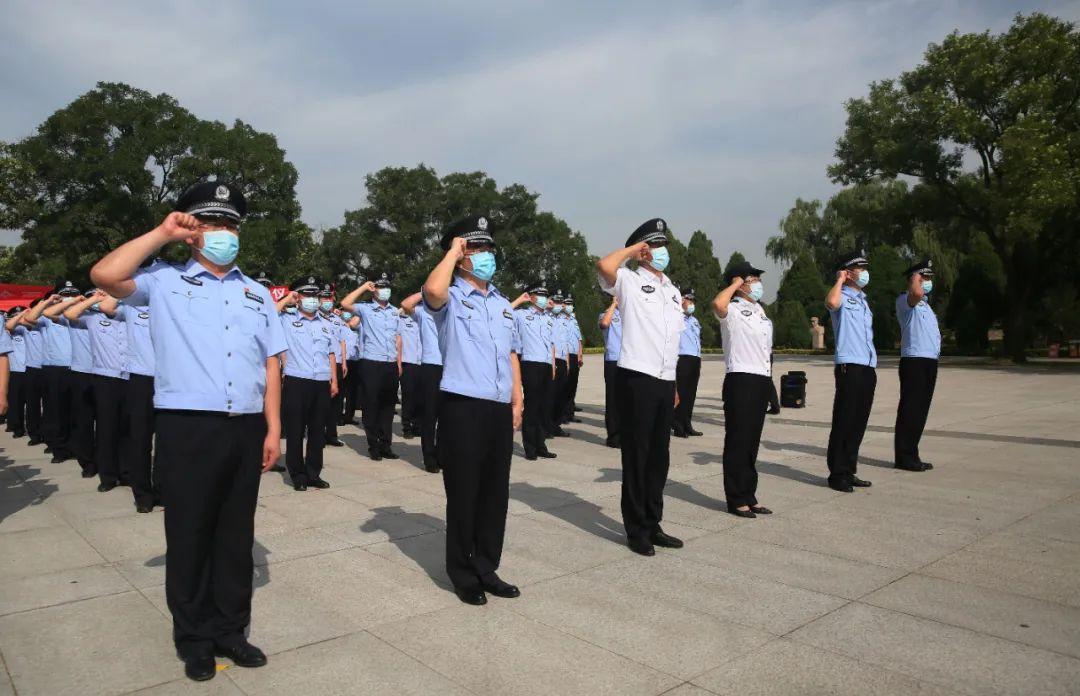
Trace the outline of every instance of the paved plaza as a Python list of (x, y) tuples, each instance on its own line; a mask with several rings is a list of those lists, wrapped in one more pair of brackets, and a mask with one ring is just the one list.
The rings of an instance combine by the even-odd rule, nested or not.
[(527, 462), (516, 445), (502, 577), (521, 586), (522, 597), (466, 607), (451, 593), (442, 567), (444, 504), (441, 477), (421, 470), (418, 440), (395, 441), (403, 461), (370, 462), (361, 430), (344, 428), (345, 449), (327, 448), (326, 491), (294, 492), (278, 474), (264, 475), (256, 523), (256, 571), (251, 640), (269, 653), (269, 666), (249, 671), (219, 659), (219, 676), (205, 685), (187, 682), (173, 649), (164, 595), (163, 514), (136, 515), (128, 488), (98, 494), (73, 463), (51, 464), (44, 452), (0, 432), (0, 694), (373, 694), (703, 695), (830, 694), (1080, 694), (1080, 371), (1038, 366), (943, 366), (921, 453), (936, 469), (915, 474), (892, 469), (892, 428), (899, 394), (895, 360), (884, 360), (859, 471), (874, 487), (843, 495), (824, 486), (825, 452), (832, 395), (831, 364), (826, 359), (778, 358), (776, 371), (807, 370), (809, 407), (768, 417), (759, 453), (760, 501), (777, 513), (746, 521), (726, 514), (722, 481), (722, 360), (705, 358), (695, 421), (705, 437), (672, 440), (672, 464), (665, 505), (665, 530), (687, 541), (683, 550), (658, 549), (656, 558), (636, 557), (623, 544), (619, 507), (619, 453), (604, 447), (602, 366), (599, 356), (587, 356), (579, 394), (582, 423), (568, 426), (573, 438), (552, 440), (556, 460)]

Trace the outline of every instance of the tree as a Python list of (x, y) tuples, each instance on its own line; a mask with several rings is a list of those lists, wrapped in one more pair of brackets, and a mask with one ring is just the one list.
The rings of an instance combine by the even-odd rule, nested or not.
[(794, 302), (802, 308), (805, 321), (804, 329), (807, 334), (807, 347), (809, 347), (809, 317), (816, 316), (828, 328), (827, 313), (824, 303), (828, 288), (822, 279), (820, 271), (814, 262), (809, 252), (802, 252), (781, 279), (777, 292), (775, 306), (779, 307), (789, 302)]
[(874, 346), (880, 350), (892, 350), (897, 347), (899, 340), (899, 325), (896, 317), (895, 308), (896, 299), (906, 286), (906, 281), (903, 272), (909, 265), (891, 245), (880, 244), (869, 251), (871, 281), (865, 288), (868, 303), (873, 313)]
[(710, 307), (713, 298), (721, 289), (723, 276), (719, 261), (714, 253), (712, 242), (702, 230), (696, 230), (691, 236), (686, 248), (686, 253), (681, 267), (675, 267), (680, 281), (694, 289), (697, 297), (696, 302), (697, 309), (696, 314), (701, 325), (701, 335), (702, 345), (706, 347), (718, 347), (720, 343), (720, 327)]
[(807, 349), (811, 347), (810, 328), (810, 323), (802, 304), (793, 300), (775, 302), (772, 307), (775, 312), (773, 319), (774, 329), (774, 346), (782, 348), (794, 348)]
[(1030, 310), (1041, 288), (1038, 270), (1054, 260), (1047, 252), (1070, 242), (1063, 236), (1074, 236), (1080, 217), (1080, 36), (1073, 24), (1038, 13), (1018, 17), (1003, 35), (951, 33), (941, 44), (930, 44), (922, 64), (897, 78), (871, 83), (868, 96), (847, 102), (847, 127), (836, 148), (837, 163), (829, 168), (830, 177), (843, 184), (903, 176), (917, 179), (919, 192), (986, 237), (1005, 271), (1005, 349), (1015, 361), (1022, 361), (1035, 327)]
[(721, 276), (722, 277), (726, 276), (735, 266), (746, 263), (746, 259), (740, 251), (733, 251), (723, 269)]
[[(999, 315), (1003, 300), (1005, 281), (1004, 270), (989, 241), (985, 237), (977, 236), (970, 251), (960, 265), (959, 273), (945, 313), (946, 324), (954, 330), (958, 347), (962, 352), (972, 354), (985, 354), (990, 348), (988, 332)], [(931, 302), (938, 300), (935, 282), (935, 288)], [(944, 306), (939, 302), (934, 303), (939, 307)]]

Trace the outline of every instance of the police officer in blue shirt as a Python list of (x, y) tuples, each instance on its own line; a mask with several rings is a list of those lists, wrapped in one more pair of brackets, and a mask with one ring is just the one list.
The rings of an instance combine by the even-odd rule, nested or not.
[[(363, 331), (363, 345), (360, 369), (363, 393), (363, 423), (368, 443), (369, 455), (372, 460), (397, 459), (398, 455), (391, 449), (393, 416), (399, 381), (398, 366), (398, 308), (390, 304), (391, 280), (385, 271), (375, 282), (369, 281), (349, 293), (341, 302), (341, 306), (359, 316)], [(366, 292), (374, 292), (375, 298), (369, 302), (357, 302)]]
[(401, 391), (401, 411), (402, 433), (404, 438), (410, 439), (420, 434), (420, 407), (418, 390), (419, 370), (422, 358), (421, 332), (418, 321), (406, 312), (400, 310), (398, 321), (398, 367)]
[[(7, 416), (9, 411), (9, 395), (11, 368), (10, 356), (15, 352), (14, 344), (6, 327), (0, 325), (0, 416)], [(0, 310), (0, 317), (6, 319), (6, 314)]]
[(618, 307), (618, 300), (611, 296), (609, 306), (599, 316), (598, 323), (604, 342), (605, 424), (607, 435), (605, 443), (607, 447), (620, 449), (620, 406), (616, 391), (617, 385), (616, 381), (622, 337), (622, 322)]
[(28, 436), (28, 445), (39, 445), (44, 442), (42, 404), (43, 406), (44, 379), (42, 375), (42, 368), (44, 356), (44, 338), (40, 331), (31, 331), (23, 320), (35, 307), (43, 302), (45, 298), (39, 298), (32, 301), (27, 309), (18, 315), (13, 323), (9, 320), (8, 325), (14, 339), (22, 335), (26, 348), (26, 370), (24, 382), (25, 416), (26, 431)]
[(576, 404), (576, 400), (580, 371), (584, 361), (583, 344), (583, 337), (575, 313), (575, 304), (573, 296), (567, 293), (563, 306), (563, 316), (568, 325), (568, 346), (566, 396), (562, 419), (562, 424), (582, 422), (579, 418), (574, 415), (579, 409)]
[[(320, 285), (314, 277), (296, 279), (290, 286), (290, 293), (276, 303), (288, 347), (284, 360), (282, 417), (286, 446), (286, 465), (295, 491), (305, 491), (310, 487), (325, 489), (330, 485), (320, 477), (323, 466), (323, 448), (328, 411), (338, 391), (337, 375), (334, 367), (337, 363), (334, 351), (337, 340), (337, 327), (320, 314)], [(298, 312), (294, 314), (284, 311), (289, 306), (298, 307)], [(303, 449), (305, 437), (307, 441), (306, 454)]]
[[(345, 378), (345, 353), (348, 328), (338, 314), (334, 310), (334, 293), (333, 286), (329, 283), (323, 283), (319, 295), (319, 314), (322, 319), (332, 325), (331, 333), (334, 339), (335, 368), (335, 383), (340, 386)], [(340, 447), (344, 446), (344, 442), (339, 439), (337, 429), (341, 419), (344, 408), (344, 391), (339, 388), (331, 399), (330, 404), (326, 412), (325, 445)]]
[(868, 260), (863, 250), (843, 254), (838, 265), (836, 279), (825, 300), (835, 334), (835, 365), (834, 370), (835, 392), (827, 454), (829, 487), (842, 492), (852, 492), (854, 487), (869, 487), (871, 483), (856, 477), (858, 455), (872, 406), (876, 384), (877, 356), (873, 341), (872, 314), (863, 289), (869, 282)]
[(70, 308), (93, 295), (95, 291), (91, 289), (85, 293), (85, 297), (75, 298), (72, 305), (68, 305), (56, 320), (68, 328), (72, 351), (69, 377), (70, 393), (69, 448), (79, 464), (84, 478), (90, 478), (98, 474), (98, 469), (95, 459), (95, 441), (96, 409), (94, 392), (95, 380), (93, 369), (93, 355), (89, 327), (69, 321), (66, 315)]
[(895, 467), (910, 471), (925, 471), (934, 467), (920, 458), (919, 443), (924, 429), (936, 384), (941, 345), (941, 335), (937, 317), (928, 300), (933, 287), (933, 259), (927, 258), (916, 262), (904, 272), (908, 280), (907, 291), (899, 295), (896, 302), (896, 314), (901, 330), (901, 358), (899, 363), (900, 397), (895, 427)]
[[(148, 305), (134, 305), (120, 302), (119, 309), (127, 335), (126, 370), (128, 374), (125, 396), (125, 429), (121, 447), (137, 512), (151, 512), (154, 506), (160, 504), (160, 469), (154, 466), (152, 451), (154, 428), (154, 410), (153, 405), (155, 364), (154, 349), (150, 332), (150, 309)], [(150, 257), (143, 264), (143, 268), (163, 261)]]
[(19, 325), (18, 317), (26, 310), (26, 306), (13, 306), (5, 319), (4, 330), (12, 342), (12, 351), (8, 356), (10, 373), (8, 385), (8, 412), (6, 430), (11, 433), (15, 439), (26, 436), (26, 379), (27, 355), (26, 328)]
[[(166, 599), (173, 618), (173, 638), (189, 679), (206, 680), (216, 676), (215, 654), (227, 656), (240, 667), (264, 666), (267, 657), (244, 637), (250, 618), (253, 570), (254, 520), (260, 477), (280, 456), (280, 355), (288, 348), (269, 291), (236, 267), (241, 222), (248, 207), (240, 189), (219, 181), (206, 181), (189, 188), (177, 199), (176, 208), (158, 227), (120, 246), (92, 269), (92, 281), (111, 295), (138, 306), (148, 305), (155, 356), (156, 432), (165, 508), (166, 562)], [(140, 270), (140, 264), (170, 242), (185, 242), (193, 255), (183, 264), (157, 264)]]
[(568, 360), (571, 337), (571, 330), (565, 316), (565, 298), (561, 290), (557, 290), (550, 298), (552, 321), (552, 338), (555, 354), (555, 369), (549, 391), (547, 414), (548, 419), (546, 429), (548, 437), (569, 437), (568, 433), (562, 429), (567, 393), (569, 369)]
[(438, 411), (440, 396), (439, 386), (442, 378), (442, 355), (434, 319), (422, 303), (422, 293), (417, 292), (401, 302), (402, 310), (412, 315), (420, 326), (421, 344), (421, 360), (417, 390), (420, 404), (420, 426), (421, 446), (425, 471), (437, 474), (441, 469), (438, 459), (437, 434)]
[(344, 379), (339, 388), (344, 391), (343, 413), (338, 425), (358, 425), (355, 415), (360, 399), (360, 389), (361, 327), (359, 318), (348, 310), (343, 310), (340, 315), (342, 322), (347, 330), (344, 334), (345, 350), (345, 360)]
[(681, 306), (686, 317), (684, 328), (680, 336), (679, 355), (676, 370), (676, 380), (679, 397), (679, 404), (675, 409), (672, 428), (675, 437), (702, 436), (701, 432), (694, 429), (691, 422), (701, 370), (701, 325), (697, 318), (693, 316), (695, 309), (695, 297), (693, 288), (686, 288), (682, 293)]
[[(558, 456), (549, 451), (545, 443), (543, 410), (549, 402), (548, 395), (555, 369), (555, 350), (553, 342), (554, 319), (545, 310), (549, 297), (548, 289), (538, 281), (531, 284), (523, 294), (513, 302), (515, 327), (521, 343), (520, 362), (521, 381), (524, 393), (524, 404), (522, 428), (522, 440), (526, 460), (535, 460), (539, 457), (552, 458)], [(518, 308), (527, 302), (532, 304), (528, 307)]]
[(509, 491), (509, 475), (514, 432), (521, 424), (523, 404), (518, 356), (513, 350), (518, 343), (511, 304), (490, 282), (496, 269), (495, 244), (487, 216), (478, 214), (451, 225), (440, 240), (446, 255), (428, 277), (423, 287), (424, 303), (434, 318), (444, 361), (438, 429), (438, 443), (447, 499), (446, 568), (457, 595), (466, 604), (485, 605), (487, 592), (506, 599), (520, 596), (518, 588), (502, 580), (497, 574), (503, 546)]

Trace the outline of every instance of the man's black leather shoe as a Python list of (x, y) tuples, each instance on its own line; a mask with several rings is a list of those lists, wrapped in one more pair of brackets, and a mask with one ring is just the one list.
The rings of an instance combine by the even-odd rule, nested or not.
[(480, 589), (453, 588), (458, 598), (464, 603), (476, 606), (481, 606), (487, 604), (487, 599), (485, 593)]
[(369, 458), (375, 461), (381, 461), (383, 458), (380, 452), (372, 450), (369, 450)]
[(526, 453), (524, 456), (525, 459), (530, 461), (534, 461), (538, 459), (537, 454), (533, 453), (532, 454)]
[(340, 447), (344, 446), (344, 442), (337, 438), (327, 438), (324, 445), (336, 447)]
[(224, 647), (219, 645), (215, 651), (218, 656), (227, 657), (238, 666), (249, 668), (255, 668), (263, 666), (267, 664), (267, 659), (264, 653), (258, 648), (245, 641), (242, 641), (234, 645)]
[(69, 455), (55, 455), (50, 459), (51, 463), (62, 463), (73, 459), (73, 457)]
[(40, 444), (44, 441), (40, 438), (36, 438), (32, 437), (28, 440), (28, 445), (35, 446)]
[(610, 448), (621, 449), (621, 443), (620, 439), (617, 435), (616, 437), (610, 437), (605, 440), (605, 445)]
[(541, 458), (550, 459), (557, 458), (557, 454), (551, 452), (546, 450), (536, 452), (537, 456)]
[(437, 461), (434, 457), (424, 457), (424, 466), (425, 470), (429, 473), (438, 473), (441, 469)]
[(51, 454), (53, 451), (51, 447), (47, 445), (44, 449), (44, 452), (47, 454)]
[(386, 459), (399, 459), (399, 455), (392, 450), (387, 448), (380, 451), (381, 456)]
[(934, 468), (932, 463), (927, 462), (923, 461), (919, 461), (920, 465), (922, 466), (922, 470), (931, 470)]
[(489, 593), (502, 598), (515, 598), (520, 596), (520, 589), (506, 582), (493, 573), (491, 575), (480, 579), (482, 589)]
[(851, 485), (854, 487), (858, 487), (862, 488), (869, 487), (873, 484), (868, 481), (857, 478), (859, 477), (851, 476)]
[(330, 484), (324, 480), (320, 478), (315, 478), (317, 479), (309, 480), (308, 485), (315, 488), (322, 489), (326, 489), (330, 487)]
[(98, 475), (96, 471), (88, 470), (84, 470), (80, 473), (82, 478), (93, 478)]
[(674, 437), (683, 438), (689, 438), (688, 434), (682, 429), (673, 429), (672, 434)]
[(628, 545), (631, 550), (640, 555), (647, 556), (655, 556), (655, 548), (651, 542), (643, 540), (629, 540)]
[(657, 530), (653, 532), (650, 539), (653, 544), (660, 547), (678, 549), (684, 546), (682, 540), (667, 534), (658, 528)]
[(216, 663), (214, 657), (208, 654), (201, 655), (184, 658), (185, 670), (185, 676), (194, 681), (206, 681), (213, 678), (216, 674)]
[(114, 482), (101, 482), (97, 488), (97, 491), (102, 493), (110, 491), (117, 487), (117, 484)]
[(136, 509), (137, 513), (151, 513), (153, 510), (153, 505), (144, 504), (136, 505)]
[(828, 484), (829, 487), (834, 490), (840, 492), (846, 492), (848, 493), (853, 492), (853, 485), (846, 483), (835, 483), (830, 481)]
[(906, 463), (896, 462), (894, 468), (902, 470), (916, 472), (920, 472), (925, 470), (922, 464), (917, 462), (913, 463)]
[(293, 483), (293, 487), (295, 491), (300, 492), (307, 491), (308, 487), (306, 483)]
[(703, 432), (699, 431), (696, 430), (692, 428), (688, 428), (686, 431), (687, 435), (692, 436), (703, 436)]

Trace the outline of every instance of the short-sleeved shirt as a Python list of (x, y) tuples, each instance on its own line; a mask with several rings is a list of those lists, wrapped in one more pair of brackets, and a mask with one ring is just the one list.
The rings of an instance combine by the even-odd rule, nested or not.
[(30, 328), (41, 332), (43, 336), (43, 352), (42, 366), (51, 366), (70, 367), (72, 360), (72, 349), (70, 332), (61, 314), (56, 321), (43, 316), (38, 319), (36, 326)]
[(420, 364), (422, 360), (422, 341), (420, 325), (414, 317), (407, 315), (399, 316), (398, 331), (402, 341), (402, 362), (410, 364)]
[(680, 336), (679, 355), (683, 355), (697, 357), (701, 357), (701, 325), (697, 318), (692, 316), (687, 316), (685, 320), (685, 326)]
[(9, 370), (10, 368), (10, 356), (14, 351), (14, 347), (12, 339), (6, 327), (0, 326), (0, 355), (9, 355)]
[(27, 364), (26, 358), (27, 350), (26, 328), (21, 326), (17, 326), (8, 334), (12, 345), (12, 352), (8, 354), (10, 371), (20, 373), (25, 372)]
[(601, 288), (618, 299), (623, 326), (621, 351), (618, 363), (619, 367), (639, 372), (666, 381), (675, 381), (679, 341), (685, 322), (680, 292), (666, 275), (655, 276), (651, 271), (642, 266), (633, 271), (625, 267), (618, 268), (614, 284), (609, 285), (601, 275), (599, 279)]
[(433, 319), (423, 303), (418, 303), (414, 309), (414, 317), (420, 325), (421, 332), (422, 364), (439, 365), (443, 363), (437, 328)]
[(61, 315), (56, 321), (67, 327), (71, 345), (71, 362), (70, 367), (73, 371), (88, 374), (93, 374), (93, 352), (90, 337), (90, 333), (87, 327), (78, 322), (72, 322)]
[(329, 359), (333, 346), (336, 342), (335, 327), (318, 315), (308, 317), (301, 313), (294, 314), (282, 313), (279, 318), (288, 347), (285, 362), (284, 375), (292, 377), (329, 382), (331, 377)]
[(449, 299), (443, 307), (436, 310), (425, 304), (436, 325), (443, 359), (443, 373), (440, 385), (442, 391), (475, 398), (507, 403), (511, 401), (513, 381), (511, 362), (512, 349), (518, 340), (511, 304), (494, 286), (489, 284), (487, 293), (481, 292), (458, 275), (449, 288)]
[(571, 314), (569, 315), (564, 315), (568, 323), (569, 330), (568, 335), (568, 354), (577, 355), (580, 346), (583, 338), (578, 322), (575, 316)]
[(74, 336), (84, 331), (89, 339), (92, 361), (90, 372), (96, 375), (127, 379), (127, 331), (122, 312), (118, 310), (115, 317), (110, 317), (105, 313), (97, 311), (88, 311), (69, 323)]
[(759, 303), (736, 297), (729, 303), (727, 315), (722, 319), (717, 317), (721, 326), (721, 336), (727, 373), (738, 372), (771, 377), (771, 360), (773, 340), (773, 324)]
[(131, 374), (153, 377), (155, 369), (154, 350), (150, 332), (150, 308), (145, 305), (137, 306), (124, 303), (119, 306), (122, 313), (127, 334), (126, 370)]
[(900, 294), (896, 302), (896, 314), (901, 330), (901, 357), (910, 357), (940, 359), (941, 339), (939, 322), (925, 295), (915, 307), (909, 307), (906, 292)]
[(398, 308), (389, 303), (381, 307), (377, 301), (372, 301), (355, 304), (353, 308), (353, 313), (361, 317), (361, 322), (363, 326), (362, 359), (375, 361), (396, 362), (397, 358), (397, 351), (396, 340), (398, 328)]
[(613, 312), (610, 324), (605, 328), (601, 323), (606, 311), (600, 313), (598, 320), (598, 325), (602, 333), (605, 346), (605, 361), (618, 361), (621, 353), (622, 331), (623, 324), (618, 307)]
[(29, 369), (37, 369), (43, 367), (44, 351), (44, 334), (40, 331), (31, 330), (24, 326), (20, 326), (16, 328), (17, 332), (21, 330), (25, 340), (26, 348), (26, 367)]
[(346, 340), (345, 331), (347, 328), (338, 315), (330, 313), (317, 312), (316, 316), (323, 320), (326, 323), (330, 325), (330, 334), (333, 340), (332, 343), (331, 352), (335, 357), (336, 362), (341, 362), (342, 358), (342, 352), (341, 343)]
[(552, 363), (552, 348), (553, 342), (554, 320), (551, 315), (535, 307), (530, 306), (526, 308), (520, 308), (514, 311), (515, 326), (520, 342), (520, 357), (522, 361)]
[(350, 328), (346, 322), (345, 327), (346, 332), (343, 334), (346, 348), (346, 355), (345, 359), (348, 361), (354, 361), (359, 360), (361, 356), (360, 343), (360, 337), (357, 330)]
[(865, 292), (846, 285), (841, 289), (840, 307), (836, 310), (829, 310), (835, 336), (836, 348), (834, 360), (836, 364), (856, 364), (877, 367), (877, 355), (873, 340), (872, 312), (867, 302)]
[(157, 264), (138, 272), (135, 277), (136, 291), (125, 301), (150, 307), (150, 326), (155, 358), (155, 407), (161, 409), (201, 410), (234, 414), (253, 414), (263, 412), (267, 360), (286, 351), (287, 343), (269, 290), (234, 266), (220, 279), (192, 258), (182, 265)]
[(555, 350), (555, 356), (557, 360), (567, 360), (569, 352), (571, 328), (564, 314), (553, 315), (552, 340)]

